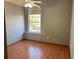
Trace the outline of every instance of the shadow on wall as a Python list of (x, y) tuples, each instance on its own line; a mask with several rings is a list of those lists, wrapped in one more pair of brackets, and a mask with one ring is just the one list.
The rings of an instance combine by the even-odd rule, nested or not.
[(63, 1), (61, 0), (43, 0), (42, 3), (43, 1), (43, 6), (48, 7), (56, 6), (60, 1)]
[(65, 45), (69, 45), (69, 38), (70, 34), (69, 36), (70, 30), (71, 16), (72, 4), (72, 0), (43, 0), (42, 3), (43, 4), (42, 7), (43, 5), (42, 10), (43, 10), (42, 13), (42, 28), (44, 33), (50, 36), (50, 39), (48, 41), (52, 43), (63, 44)]

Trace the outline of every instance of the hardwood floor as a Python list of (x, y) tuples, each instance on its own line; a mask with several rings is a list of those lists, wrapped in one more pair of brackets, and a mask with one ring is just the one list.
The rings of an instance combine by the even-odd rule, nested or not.
[(9, 45), (8, 48), (8, 59), (70, 59), (69, 52), (69, 47), (65, 46), (54, 45), (46, 43), (36, 42), (27, 40), (24, 40), (20, 41), (12, 45)]

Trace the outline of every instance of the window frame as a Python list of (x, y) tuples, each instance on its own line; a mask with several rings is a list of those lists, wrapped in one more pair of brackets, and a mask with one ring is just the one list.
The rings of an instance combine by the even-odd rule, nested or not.
[[(41, 23), (41, 14), (33, 14), (30, 16), (34, 17), (32, 16), (39, 15), (40, 17), (40, 22), (30, 22), (29, 19), (29, 14), (28, 17), (28, 32), (31, 33), (41, 33), (41, 27), (42, 29), (41, 25), (42, 21)], [(40, 31), (36, 32), (38, 31), (30, 31), (29, 27), (30, 27), (29, 23), (40, 23), (40, 30), (39, 28)]]

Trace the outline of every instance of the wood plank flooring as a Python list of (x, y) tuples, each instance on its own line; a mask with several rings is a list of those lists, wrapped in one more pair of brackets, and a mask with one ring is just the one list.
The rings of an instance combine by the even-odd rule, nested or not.
[(24, 40), (20, 41), (12, 45), (9, 45), (8, 48), (8, 59), (70, 59), (69, 52), (69, 47), (65, 46), (55, 45), (46, 43), (36, 42), (28, 40)]

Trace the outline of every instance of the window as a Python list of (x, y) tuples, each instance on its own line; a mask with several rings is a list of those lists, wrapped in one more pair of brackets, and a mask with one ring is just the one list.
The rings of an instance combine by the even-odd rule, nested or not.
[(29, 27), (28, 25), (28, 31), (31, 32), (41, 32), (41, 15), (39, 14), (31, 14), (33, 15), (28, 15), (28, 20), (29, 18), (28, 23)]

